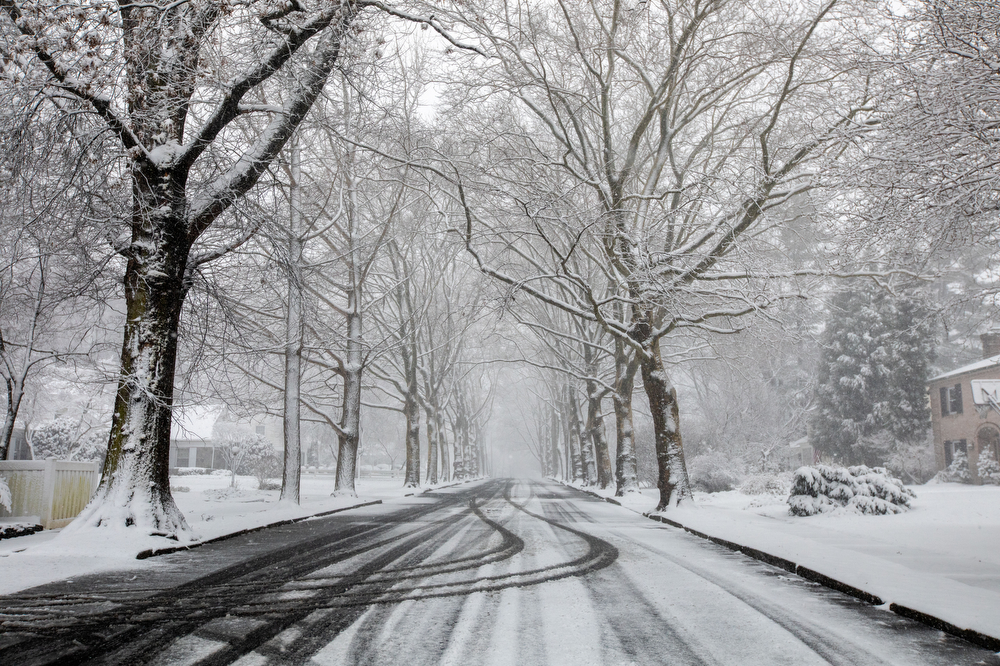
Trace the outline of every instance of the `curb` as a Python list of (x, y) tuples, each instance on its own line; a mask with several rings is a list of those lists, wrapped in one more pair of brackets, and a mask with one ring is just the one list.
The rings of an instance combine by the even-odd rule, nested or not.
[(141, 551), (136, 555), (136, 559), (140, 560), (181, 551), (191, 550), (202, 546), (227, 540), (239, 536), (271, 528), (300, 522), (314, 518), (322, 517), (354, 509), (384, 503), (381, 499), (326, 511), (302, 517), (287, 519), (264, 525), (241, 530), (203, 541), (190, 544), (159, 549), (149, 549)]
[[(854, 597), (871, 605), (881, 606), (886, 603), (879, 597), (866, 591), (839, 581), (814, 570), (804, 567), (784, 558), (697, 531), (678, 522), (653, 513), (642, 513), (641, 515), (651, 520), (677, 528), (731, 550), (779, 568), (805, 579)], [(889, 603), (889, 610), (896, 614), (916, 621), (935, 629), (963, 639), (973, 644), (995, 652), (1000, 652), (1000, 639), (974, 630), (962, 628), (929, 614), (894, 603)], [(564, 484), (570, 488), (613, 504), (621, 506), (620, 502), (591, 491)]]

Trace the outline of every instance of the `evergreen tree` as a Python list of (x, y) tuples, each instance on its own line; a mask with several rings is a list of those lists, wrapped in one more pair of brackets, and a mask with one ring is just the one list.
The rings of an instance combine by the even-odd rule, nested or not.
[(989, 446), (980, 451), (977, 461), (977, 472), (983, 484), (987, 484), (1000, 485), (1000, 464), (994, 454), (993, 448)]
[(926, 306), (912, 298), (896, 297), (877, 287), (871, 286), (844, 291), (834, 297), (823, 337), (822, 351), (818, 369), (817, 410), (811, 422), (810, 441), (817, 450), (843, 464), (881, 465), (897, 445), (922, 440), (926, 435), (929, 421), (925, 395), (925, 383), (934, 354), (931, 317)]

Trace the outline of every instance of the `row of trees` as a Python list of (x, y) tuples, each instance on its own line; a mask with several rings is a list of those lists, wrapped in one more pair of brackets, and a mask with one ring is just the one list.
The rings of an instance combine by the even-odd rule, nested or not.
[[(118, 313), (123, 336), (103, 481), (81, 524), (137, 525), (154, 533), (181, 534), (186, 527), (170, 496), (167, 467), (172, 406), (212, 395), (280, 413), (285, 420), (284, 500), (298, 501), (301, 420), (322, 422), (338, 436), (336, 492), (353, 493), (363, 407), (398, 410), (406, 421), (407, 483), (483, 473), (485, 423), (498, 393), (494, 361), (520, 360), (545, 374), (537, 449), (548, 471), (606, 486), (629, 492), (638, 478), (632, 396), (639, 383), (652, 421), (660, 509), (689, 494), (676, 381), (679, 363), (707, 355), (718, 336), (740, 332), (838, 276), (892, 277), (956, 234), (896, 234), (919, 211), (933, 211), (934, 221), (962, 220), (977, 238), (992, 219), (988, 124), (996, 15), (988, 5), (931, 2), (911, 17), (878, 16), (849, 2), (743, 4), (722, 0), (568, 2), (384, 3), (372, 0), (237, 6), (210, 0), (119, 5), (100, 0), (26, 3), (0, 0), (5, 134), (5, 185), (19, 205), (4, 212), (4, 232), (16, 241), (5, 265), (3, 358), (9, 395), (4, 436), (8, 442), (29, 370), (79, 354), (109, 360), (88, 326), (102, 306)], [(498, 354), (485, 312), (509, 314), (499, 331), (531, 331), (537, 343), (529, 354)], [(937, 26), (929, 39), (914, 44), (886, 38), (888, 20)], [(862, 248), (840, 262), (830, 258), (830, 239)], [(604, 430), (606, 398), (613, 405), (615, 459)], [(903, 79), (914, 95), (893, 98)], [(801, 247), (807, 228), (819, 244)], [(889, 67), (879, 50), (898, 51)]]

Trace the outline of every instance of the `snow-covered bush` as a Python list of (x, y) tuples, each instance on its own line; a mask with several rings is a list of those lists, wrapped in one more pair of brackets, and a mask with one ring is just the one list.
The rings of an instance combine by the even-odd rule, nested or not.
[(268, 476), (273, 474), (277, 466), (277, 458), (272, 443), (261, 435), (234, 434), (225, 437), (220, 448), (224, 462), (231, 474), (231, 486), (235, 486), (235, 476), (239, 473), (250, 473), (257, 479), (258, 488), (262, 488)]
[(6, 511), (10, 512), (12, 509), (12, 495), (8, 485), (4, 477), (0, 477), (0, 504)]
[(102, 466), (106, 457), (109, 433), (105, 431), (93, 431), (80, 440), (78, 446), (74, 449), (70, 455), (71, 460), (86, 462), (95, 462)]
[(739, 460), (734, 460), (717, 451), (712, 451), (692, 458), (687, 465), (691, 484), (695, 489), (710, 493), (733, 490), (740, 482), (743, 476)]
[[(175, 476), (202, 475), (207, 475), (212, 473), (212, 470), (208, 468), (196, 467), (178, 467), (170, 473)], [(225, 473), (227, 470), (220, 470)]]
[(789, 493), (790, 480), (787, 476), (787, 473), (760, 473), (747, 476), (739, 486), (739, 490), (743, 493), (749, 495), (759, 495), (772, 494), (783, 495)]
[(49, 458), (87, 462), (96, 462), (103, 465), (107, 450), (108, 431), (93, 430), (82, 437), (80, 435), (81, 423), (67, 418), (59, 418), (51, 422), (43, 425), (31, 432), (29, 440), (33, 458), (40, 461)]
[(59, 418), (51, 422), (43, 425), (31, 432), (29, 439), (33, 460), (44, 460), (48, 458), (68, 459), (70, 453), (73, 448), (78, 437), (78, 424), (70, 419)]
[(951, 463), (946, 469), (939, 472), (935, 475), (934, 480), (940, 482), (972, 483), (972, 479), (967, 456), (965, 452), (961, 450), (956, 450)]
[(807, 516), (831, 511), (843, 507), (858, 513), (882, 515), (900, 513), (909, 508), (909, 501), (916, 495), (899, 480), (893, 477), (883, 468), (877, 467), (855, 466), (847, 468), (818, 465), (799, 468), (794, 474), (791, 493), (788, 499), (790, 515)]
[(987, 484), (1000, 485), (1000, 464), (997, 460), (992, 447), (988, 446), (979, 452), (977, 460), (977, 469), (978, 475), (983, 484)]

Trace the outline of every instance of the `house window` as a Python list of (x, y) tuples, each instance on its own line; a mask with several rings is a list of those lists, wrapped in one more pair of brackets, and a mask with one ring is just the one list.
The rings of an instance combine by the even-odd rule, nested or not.
[(265, 426), (261, 425), (257, 426), (256, 427), (256, 434), (259, 435), (265, 435)]
[(949, 440), (944, 442), (945, 462), (947, 466), (951, 464), (954, 458), (954, 454), (958, 451), (960, 451), (967, 454), (967, 442), (964, 438), (960, 440)]
[(961, 384), (959, 383), (951, 387), (941, 387), (940, 392), (941, 414), (945, 416), (953, 414), (963, 414), (963, 409)]

